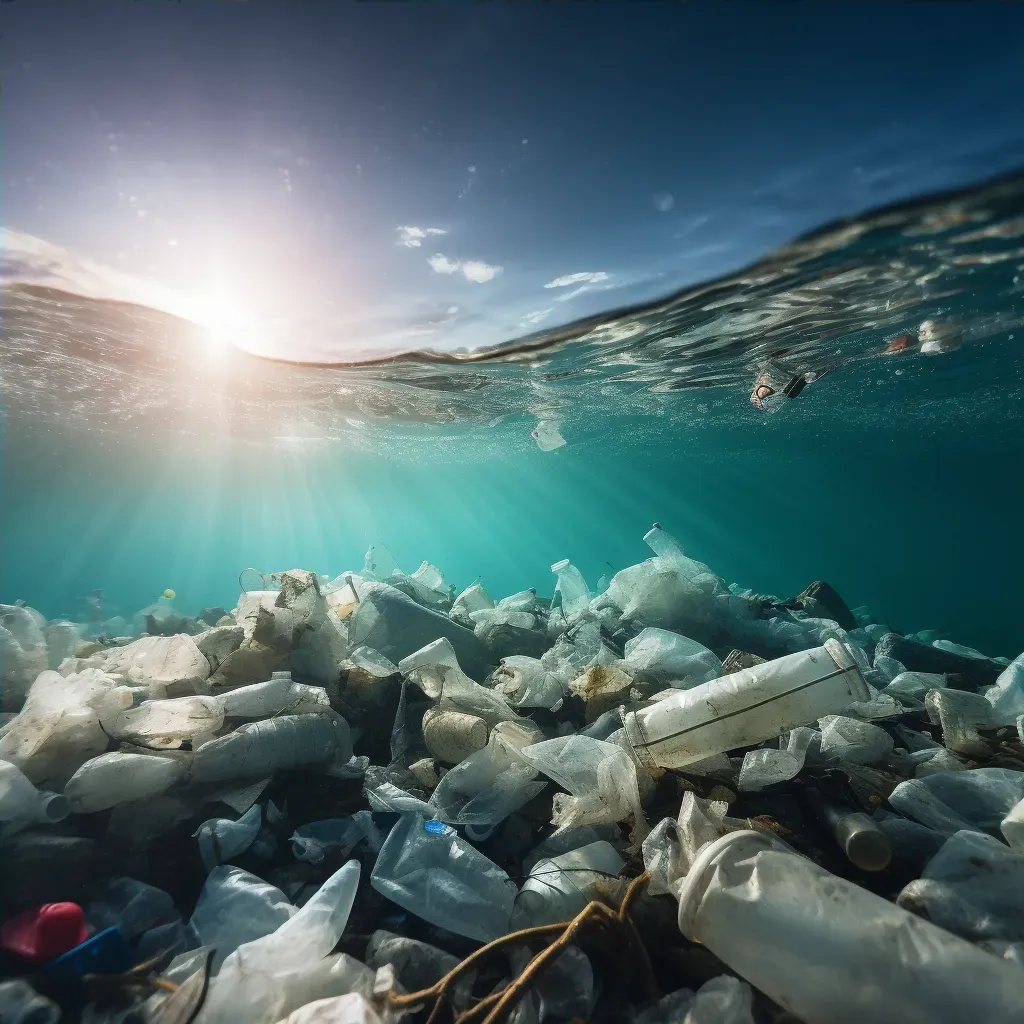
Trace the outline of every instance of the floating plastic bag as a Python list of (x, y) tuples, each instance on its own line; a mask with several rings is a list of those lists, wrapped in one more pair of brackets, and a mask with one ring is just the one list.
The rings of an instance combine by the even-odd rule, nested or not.
[(409, 912), (433, 924), (481, 942), (488, 942), (507, 933), (517, 889), (505, 872), (457, 835), (454, 829), (418, 816), (404, 817), (394, 826), (379, 855), (370, 882), (376, 890)]

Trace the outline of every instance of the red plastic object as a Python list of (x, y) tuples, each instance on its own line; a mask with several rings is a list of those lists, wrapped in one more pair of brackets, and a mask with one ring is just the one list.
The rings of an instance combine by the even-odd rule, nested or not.
[(83, 943), (87, 937), (87, 930), (82, 909), (79, 905), (71, 902), (42, 905), (21, 913), (5, 921), (0, 928), (0, 948), (35, 963), (44, 963), (57, 957)]

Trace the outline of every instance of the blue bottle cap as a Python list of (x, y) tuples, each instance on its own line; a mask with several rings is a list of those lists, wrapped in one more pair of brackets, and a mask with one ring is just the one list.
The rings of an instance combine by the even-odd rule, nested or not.
[(427, 833), (434, 835), (443, 835), (447, 828), (444, 822), (438, 819), (432, 819), (424, 822), (424, 828)]

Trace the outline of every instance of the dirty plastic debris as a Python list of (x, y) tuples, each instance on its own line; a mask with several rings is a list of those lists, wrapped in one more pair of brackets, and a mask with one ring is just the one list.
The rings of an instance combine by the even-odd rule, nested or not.
[(262, 823), (262, 807), (256, 803), (236, 821), (221, 818), (208, 820), (202, 823), (195, 834), (204, 866), (208, 872), (247, 850), (255, 842)]
[(1017, 1019), (1024, 992), (1024, 975), (1015, 964), (1006, 963), (852, 883), (831, 874), (762, 832), (744, 830), (730, 833), (703, 847), (679, 891), (679, 926), (684, 936), (700, 943), (787, 1010), (810, 1024), (859, 1024), (867, 1020), (884, 1024), (904, 1024), (911, 1020), (956, 1024), (974, 1018), (993, 1024), (1009, 1024)]
[(643, 709), (623, 714), (624, 733), (638, 761), (652, 768), (680, 768), (724, 751), (766, 740), (788, 730), (842, 709), (855, 700), (866, 701), (870, 693), (853, 656), (840, 641), (830, 640), (822, 647), (790, 655), (678, 692)]
[(439, 831), (435, 825), (429, 831), (424, 827), (429, 823), (417, 815), (403, 818), (394, 826), (378, 856), (371, 878), (373, 888), (406, 910), (437, 926), (481, 942), (494, 940), (508, 931), (517, 889), (506, 873), (449, 828)]

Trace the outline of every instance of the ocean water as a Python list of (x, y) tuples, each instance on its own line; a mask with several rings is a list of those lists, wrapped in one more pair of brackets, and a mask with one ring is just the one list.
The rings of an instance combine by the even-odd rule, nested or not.
[[(551, 562), (571, 558), (596, 591), (600, 579), (649, 555), (641, 537), (656, 520), (727, 581), (785, 598), (820, 578), (903, 633), (930, 628), (992, 656), (1014, 657), (1023, 649), (1024, 499), (1024, 178), (1011, 178), (952, 195), (930, 197), (821, 229), (734, 275), (683, 291), (649, 307), (620, 310), (475, 354), (408, 353), (363, 366), (289, 364), (210, 344), (201, 327), (158, 311), (14, 283), (4, 297), (2, 601), (23, 600), (49, 617), (85, 618), (87, 596), (101, 590), (104, 615), (131, 615), (171, 587), (179, 612), (235, 603), (242, 570), (311, 569), (330, 576), (361, 566), (368, 545), (384, 546), (407, 573), (428, 559), (458, 591), (479, 578), (495, 598), (529, 586), (552, 593)], [(759, 409), (749, 400), (757, 373), (773, 358), (786, 375), (823, 373), (798, 395)], [(931, 355), (921, 351), (922, 323), (931, 319), (947, 343)]]

